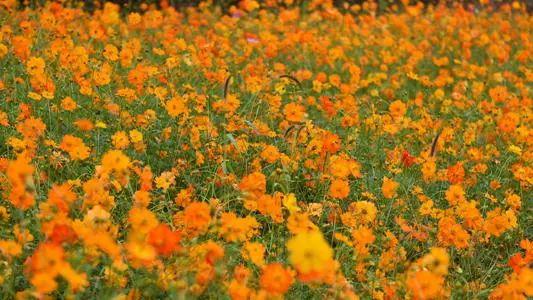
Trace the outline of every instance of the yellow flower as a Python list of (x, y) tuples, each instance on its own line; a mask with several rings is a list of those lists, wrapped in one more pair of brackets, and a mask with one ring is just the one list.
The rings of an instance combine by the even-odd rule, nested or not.
[(374, 222), (375, 219), (377, 214), (377, 210), (375, 205), (371, 202), (365, 201), (356, 201), (358, 202), (354, 202), (351, 206), (355, 215), (361, 223), (365, 224), (369, 224), (373, 222)]
[(510, 145), (508, 148), (508, 151), (517, 155), (522, 155), (522, 149), (519, 147), (514, 145)]
[(320, 231), (313, 231), (311, 232), (303, 232), (290, 239), (287, 244), (287, 247), (289, 251), (289, 259), (299, 272), (303, 273), (316, 272), (321, 272), (327, 269), (331, 264), (333, 257), (333, 250), (326, 241)]
[(142, 133), (137, 130), (132, 130), (129, 132), (130, 140), (134, 143), (138, 143), (143, 141), (143, 137)]
[(42, 96), (40, 94), (33, 92), (29, 92), (28, 95), (28, 97), (34, 100), (38, 101), (42, 99)]
[(160, 176), (155, 179), (156, 187), (159, 188), (163, 189), (165, 191), (172, 185), (175, 183), (175, 176), (172, 172), (166, 171), (168, 172), (163, 172)]
[(95, 125), (95, 127), (103, 129), (107, 128), (107, 126), (104, 122), (100, 121), (97, 121)]
[(8, 220), (10, 216), (10, 215), (6, 207), (4, 206), (0, 206), (0, 220)]
[(290, 193), (283, 198), (282, 202), (284, 207), (288, 209), (291, 214), (295, 212), (299, 212), (300, 210), (300, 209), (297, 204), (297, 200), (294, 194), (292, 193)]
[(2, 58), (8, 53), (9, 49), (4, 44), (0, 44), (0, 58)]

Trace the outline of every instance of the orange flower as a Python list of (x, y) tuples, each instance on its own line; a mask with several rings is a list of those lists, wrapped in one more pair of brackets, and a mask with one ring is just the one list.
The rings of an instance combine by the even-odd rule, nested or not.
[(389, 105), (389, 111), (392, 117), (395, 118), (400, 118), (404, 116), (406, 112), (407, 109), (405, 104), (400, 100), (396, 100)]
[(457, 224), (453, 218), (447, 217), (443, 217), (439, 222), (439, 229), (438, 236), (439, 242), (446, 246), (452, 245), (460, 249), (468, 247), (469, 241), (470, 236), (467, 231), (463, 229), (461, 225)]
[(130, 141), (127, 133), (123, 131), (118, 131), (112, 136), (112, 140), (113, 146), (117, 149), (125, 149), (130, 145)]
[(138, 190), (140, 191), (136, 191), (133, 196), (135, 206), (145, 208), (149, 205), (151, 201), (151, 197), (149, 192), (144, 190)]
[(306, 117), (306, 111), (304, 106), (300, 104), (296, 103), (288, 103), (284, 108), (284, 114), (287, 121), (294, 122), (303, 122)]
[(340, 179), (334, 179), (331, 184), (330, 187), (329, 191), (329, 195), (334, 198), (342, 199), (347, 198), (350, 192), (350, 187), (348, 181)]
[(128, 259), (133, 268), (139, 268), (144, 267), (148, 268), (152, 266), (156, 263), (157, 254), (155, 248), (149, 244), (143, 241), (139, 241), (135, 239), (131, 239), (125, 246), (128, 255)]
[(41, 119), (37, 119), (32, 117), (26, 119), (22, 122), (18, 124), (17, 125), (16, 127), (18, 132), (19, 132), (25, 137), (29, 139), (36, 139), (43, 135), (46, 129), (46, 125), (43, 123)]
[(442, 295), (443, 290), (444, 280), (442, 277), (432, 273), (433, 272), (421, 270), (417, 272), (411, 276), (407, 279), (407, 286), (411, 295), (412, 295), (414, 299), (435, 299)]
[(245, 260), (249, 260), (256, 265), (260, 267), (264, 265), (264, 256), (265, 248), (262, 243), (254, 242), (245, 242), (245, 243), (242, 249), (242, 255)]
[(119, 59), (117, 46), (116, 48), (113, 44), (108, 44), (104, 47), (103, 56), (110, 61), (115, 61)]
[(68, 184), (62, 184), (60, 185), (54, 184), (49, 191), (48, 195), (48, 199), (49, 203), (54, 204), (61, 211), (66, 213), (70, 210), (70, 206), (77, 198), (75, 193), (71, 191), (71, 186)]
[(75, 101), (70, 97), (65, 97), (61, 102), (61, 106), (64, 110), (68, 111), (72, 111), (76, 109), (77, 107), (77, 105)]
[(280, 154), (277, 147), (271, 145), (267, 145), (263, 150), (260, 155), (261, 155), (261, 157), (269, 163), (273, 163), (277, 161), (279, 159), (280, 155)]
[(135, 232), (137, 234), (143, 235), (148, 233), (152, 230), (158, 226), (158, 221), (154, 213), (146, 208), (142, 208), (134, 207), (129, 212), (128, 222)]
[(181, 189), (177, 196), (176, 195), (175, 201), (177, 205), (183, 207), (187, 207), (192, 201), (194, 194), (194, 188), (192, 185), (185, 189)]
[(2, 126), (6, 127), (10, 126), (8, 115), (8, 114), (2, 111), (0, 111), (0, 126)]
[(464, 179), (465, 173), (462, 163), (458, 163), (455, 165), (451, 166), (447, 169), (447, 173), (448, 181), (453, 184), (457, 184), (462, 183)]
[(260, 225), (254, 217), (249, 216), (242, 218), (237, 217), (235, 213), (229, 212), (231, 213), (223, 213), (220, 218), (221, 224), (219, 235), (223, 237), (230, 242), (235, 242), (239, 241), (242, 242), (248, 240), (258, 233), (258, 229)]
[(430, 182), (435, 179), (436, 176), (435, 176), (437, 169), (436, 163), (434, 159), (432, 158), (427, 160), (422, 164), (421, 169), (422, 174), (424, 182)]
[(265, 193), (266, 189), (266, 179), (265, 175), (260, 172), (254, 172), (242, 178), (241, 182), (239, 184), (239, 188), (243, 191), (257, 197)]
[(294, 212), (296, 213), (291, 213), (287, 220), (287, 227), (290, 232), (294, 234), (302, 233), (307, 232), (315, 231), (319, 228), (310, 220), (308, 213), (304, 213)]
[(332, 133), (328, 131), (326, 131), (322, 136), (322, 155), (327, 154), (325, 153), (333, 154), (337, 153), (340, 150), (341, 146), (341, 141), (338, 135)]
[(351, 227), (355, 227), (358, 225), (368, 225), (374, 222), (377, 214), (377, 210), (375, 205), (371, 202), (365, 201), (358, 201), (350, 204), (349, 209), (347, 212), (341, 215), (341, 219), (343, 223), (347, 226)]
[(197, 236), (206, 232), (208, 228), (211, 221), (210, 209), (208, 204), (203, 202), (193, 202), (184, 209), (183, 216), (183, 224), (187, 233), (192, 237)]
[(230, 283), (228, 287), (228, 292), (231, 299), (249, 299), (252, 292), (252, 290), (246, 286), (246, 282), (241, 282), (237, 280), (233, 279)]
[(26, 264), (26, 269), (31, 276), (30, 282), (34, 285), (37, 291), (44, 294), (54, 291), (57, 287), (56, 276), (61, 275), (67, 280), (73, 289), (77, 290), (86, 285), (85, 274), (77, 274), (65, 260), (65, 253), (62, 247), (53, 243), (44, 243), (39, 245), (32, 256), (28, 260)]
[[(357, 292), (374, 299), (446, 299), (493, 288), (485, 297), (496, 299), (533, 299), (533, 242), (519, 239), (527, 233), (530, 193), (533, 182), (531, 68), (531, 19), (524, 1), (479, 1), (475, 11), (458, 4), (429, 6), (404, 0), (382, 12), (377, 0), (344, 6), (333, 0), (296, 1), (292, 0), (239, 0), (225, 12), (209, 2), (182, 9), (173, 7), (170, 0), (144, 1), (135, 13), (104, 0), (89, 11), (63, 0), (17, 9), (18, 3), (32, 1), (0, 0), (0, 64), (5, 71), (0, 78), (0, 292), (12, 298), (81, 298), (112, 290), (128, 299), (147, 298), (165, 294), (240, 299), (300, 298), (302, 287), (306, 294), (354, 300)], [(495, 254), (495, 264), (479, 264), (475, 273), (499, 274), (471, 280), (462, 291), (455, 288), (468, 259), (481, 260), (481, 248)], [(510, 253), (498, 253), (500, 240), (517, 248)], [(412, 250), (422, 254), (410, 262)], [(90, 285), (88, 293), (77, 293)]]
[(30, 51), (31, 44), (31, 40), (25, 37), (21, 36), (17, 36), (13, 37), (12, 42), (13, 47), (15, 56), (17, 56), (20, 60), (24, 61), (29, 57), (31, 50)]
[(74, 122), (74, 124), (82, 131), (91, 131), (94, 127), (94, 123), (93, 125), (92, 121), (85, 119), (80, 119)]
[(230, 115), (235, 113), (236, 111), (240, 106), (240, 101), (236, 96), (232, 94), (228, 94), (225, 98), (219, 101), (217, 101), (213, 103), (213, 108), (218, 112), (225, 112), (229, 114)]
[(293, 275), (290, 269), (284, 268), (282, 264), (278, 263), (273, 263), (264, 267), (259, 280), (261, 288), (265, 290), (270, 294), (275, 295), (282, 295), (286, 293), (294, 281)]
[(274, 196), (266, 195), (261, 195), (257, 200), (257, 209), (261, 214), (271, 217), (274, 222), (279, 223), (283, 222), (282, 206), (282, 202), (283, 194), (275, 194)]
[(0, 254), (8, 258), (13, 257), (19, 256), (22, 252), (22, 247), (18, 242), (9, 240), (0, 240)]
[(331, 156), (331, 161), (329, 166), (329, 170), (332, 175), (338, 178), (344, 179), (350, 175), (350, 162), (346, 159), (342, 157), (336, 156)]
[(99, 70), (93, 72), (92, 78), (96, 86), (103, 86), (109, 84), (111, 81), (112, 66), (107, 63), (104, 63), (100, 68)]
[(484, 225), (484, 231), (489, 234), (498, 237), (506, 231), (512, 228), (516, 227), (516, 217), (513, 211), (509, 210), (504, 213), (501, 213), (501, 209), (497, 208), (497, 209), (491, 211), (487, 213), (487, 216)]
[(165, 107), (168, 113), (171, 117), (177, 117), (183, 114), (187, 115), (188, 111), (188, 110), (183, 99), (175, 97), (170, 100), (166, 102)]
[(147, 68), (141, 65), (137, 65), (134, 69), (130, 70), (127, 77), (128, 78), (128, 82), (137, 87), (138, 92), (139, 91), (141, 90), (144, 83), (148, 77), (148, 72)]
[(384, 177), (381, 189), (383, 196), (388, 199), (394, 198), (397, 194), (396, 191), (399, 186), (399, 184), (393, 180), (388, 178), (389, 177)]
[(46, 65), (44, 59), (43, 59), (39, 57), (31, 57), (26, 64), (26, 69), (29, 75), (34, 76), (42, 74), (44, 74), (45, 66)]
[(369, 253), (368, 252), (367, 245), (372, 244), (375, 240), (375, 236), (370, 228), (365, 227), (361, 226), (353, 231), (352, 233), (352, 237), (354, 242), (354, 245), (358, 255), (363, 256), (363, 257), (368, 255)]
[(445, 194), (445, 197), (449, 204), (453, 206), (456, 205), (460, 204), (466, 201), (465, 192), (462, 187), (461, 185), (454, 184), (449, 187)]
[(212, 266), (217, 262), (224, 257), (225, 251), (223, 247), (219, 244), (209, 239), (208, 241), (194, 247), (191, 252), (191, 256), (200, 259), (199, 264), (206, 264)]
[(520, 118), (518, 114), (511, 112), (509, 112), (501, 117), (498, 122), (498, 128), (504, 132), (511, 132), (515, 130), (515, 129), (518, 125), (520, 121)]
[(495, 288), (490, 295), (489, 299), (493, 300), (508, 299), (527, 299), (533, 296), (533, 270), (530, 268), (524, 268), (518, 273), (514, 273), (504, 282)]
[(90, 149), (84, 144), (82, 139), (75, 137), (71, 135), (65, 135), (62, 140), (60, 145), (60, 149), (68, 153), (73, 160), (84, 160), (88, 158), (90, 153)]
[(30, 279), (30, 283), (35, 287), (36, 291), (40, 293), (47, 294), (52, 292), (57, 289), (57, 282), (54, 278), (54, 277), (48, 274), (44, 273), (37, 273)]
[(11, 161), (8, 166), (6, 172), (11, 188), (8, 198), (11, 203), (16, 207), (20, 209), (27, 209), (33, 206), (35, 202), (35, 188), (33, 178), (34, 167), (30, 163), (30, 159), (23, 155), (20, 155), (15, 161)]
[(118, 173), (126, 171), (130, 166), (130, 160), (122, 151), (118, 150), (111, 150), (102, 156), (102, 165), (105, 170), (110, 172), (113, 171)]

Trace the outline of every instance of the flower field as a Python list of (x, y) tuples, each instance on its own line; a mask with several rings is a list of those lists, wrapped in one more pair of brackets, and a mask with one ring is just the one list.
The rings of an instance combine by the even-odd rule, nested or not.
[(241, 1), (227, 11), (212, 3), (176, 9), (166, 1), (129, 10), (112, 3), (102, 3), (91, 12), (70, 1), (49, 2), (41, 6), (19, 8), (16, 1), (1, 0), (0, 9), (0, 299), (449, 299), (525, 299), (533, 297), (533, 113), (532, 88), (533, 19), (522, 1), (493, 6), (489, 3), (433, 5), (404, 1), (383, 8), (375, 2), (334, 6), (331, 1)]

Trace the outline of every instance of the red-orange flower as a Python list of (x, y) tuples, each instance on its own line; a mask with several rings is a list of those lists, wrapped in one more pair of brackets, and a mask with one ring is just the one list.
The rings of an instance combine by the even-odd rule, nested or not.
[(164, 224), (160, 224), (150, 231), (148, 235), (148, 243), (153, 246), (160, 255), (167, 256), (177, 251), (181, 248), (180, 243), (181, 238), (181, 234), (176, 231), (172, 231), (168, 225)]

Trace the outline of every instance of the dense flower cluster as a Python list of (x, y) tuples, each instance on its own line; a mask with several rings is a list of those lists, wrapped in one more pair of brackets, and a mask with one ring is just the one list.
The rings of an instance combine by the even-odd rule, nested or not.
[(140, 13), (123, 11), (115, 4), (103, 3), (91, 14), (67, 1), (55, 1), (38, 8), (15, 9), (16, 1), (0, 1), (0, 205), (0, 298), (79, 298), (114, 299), (169, 298), (304, 299), (315, 297), (337, 299), (443, 299), (525, 299), (533, 297), (533, 243), (531, 233), (531, 208), (533, 177), (532, 83), (533, 21), (522, 3), (502, 4), (497, 10), (489, 5), (429, 5), (404, 0), (383, 12), (374, 1), (338, 8), (330, 0), (294, 1), (289, 0), (241, 1), (226, 14), (207, 2), (179, 11), (160, 0), (160, 5), (142, 5)]

